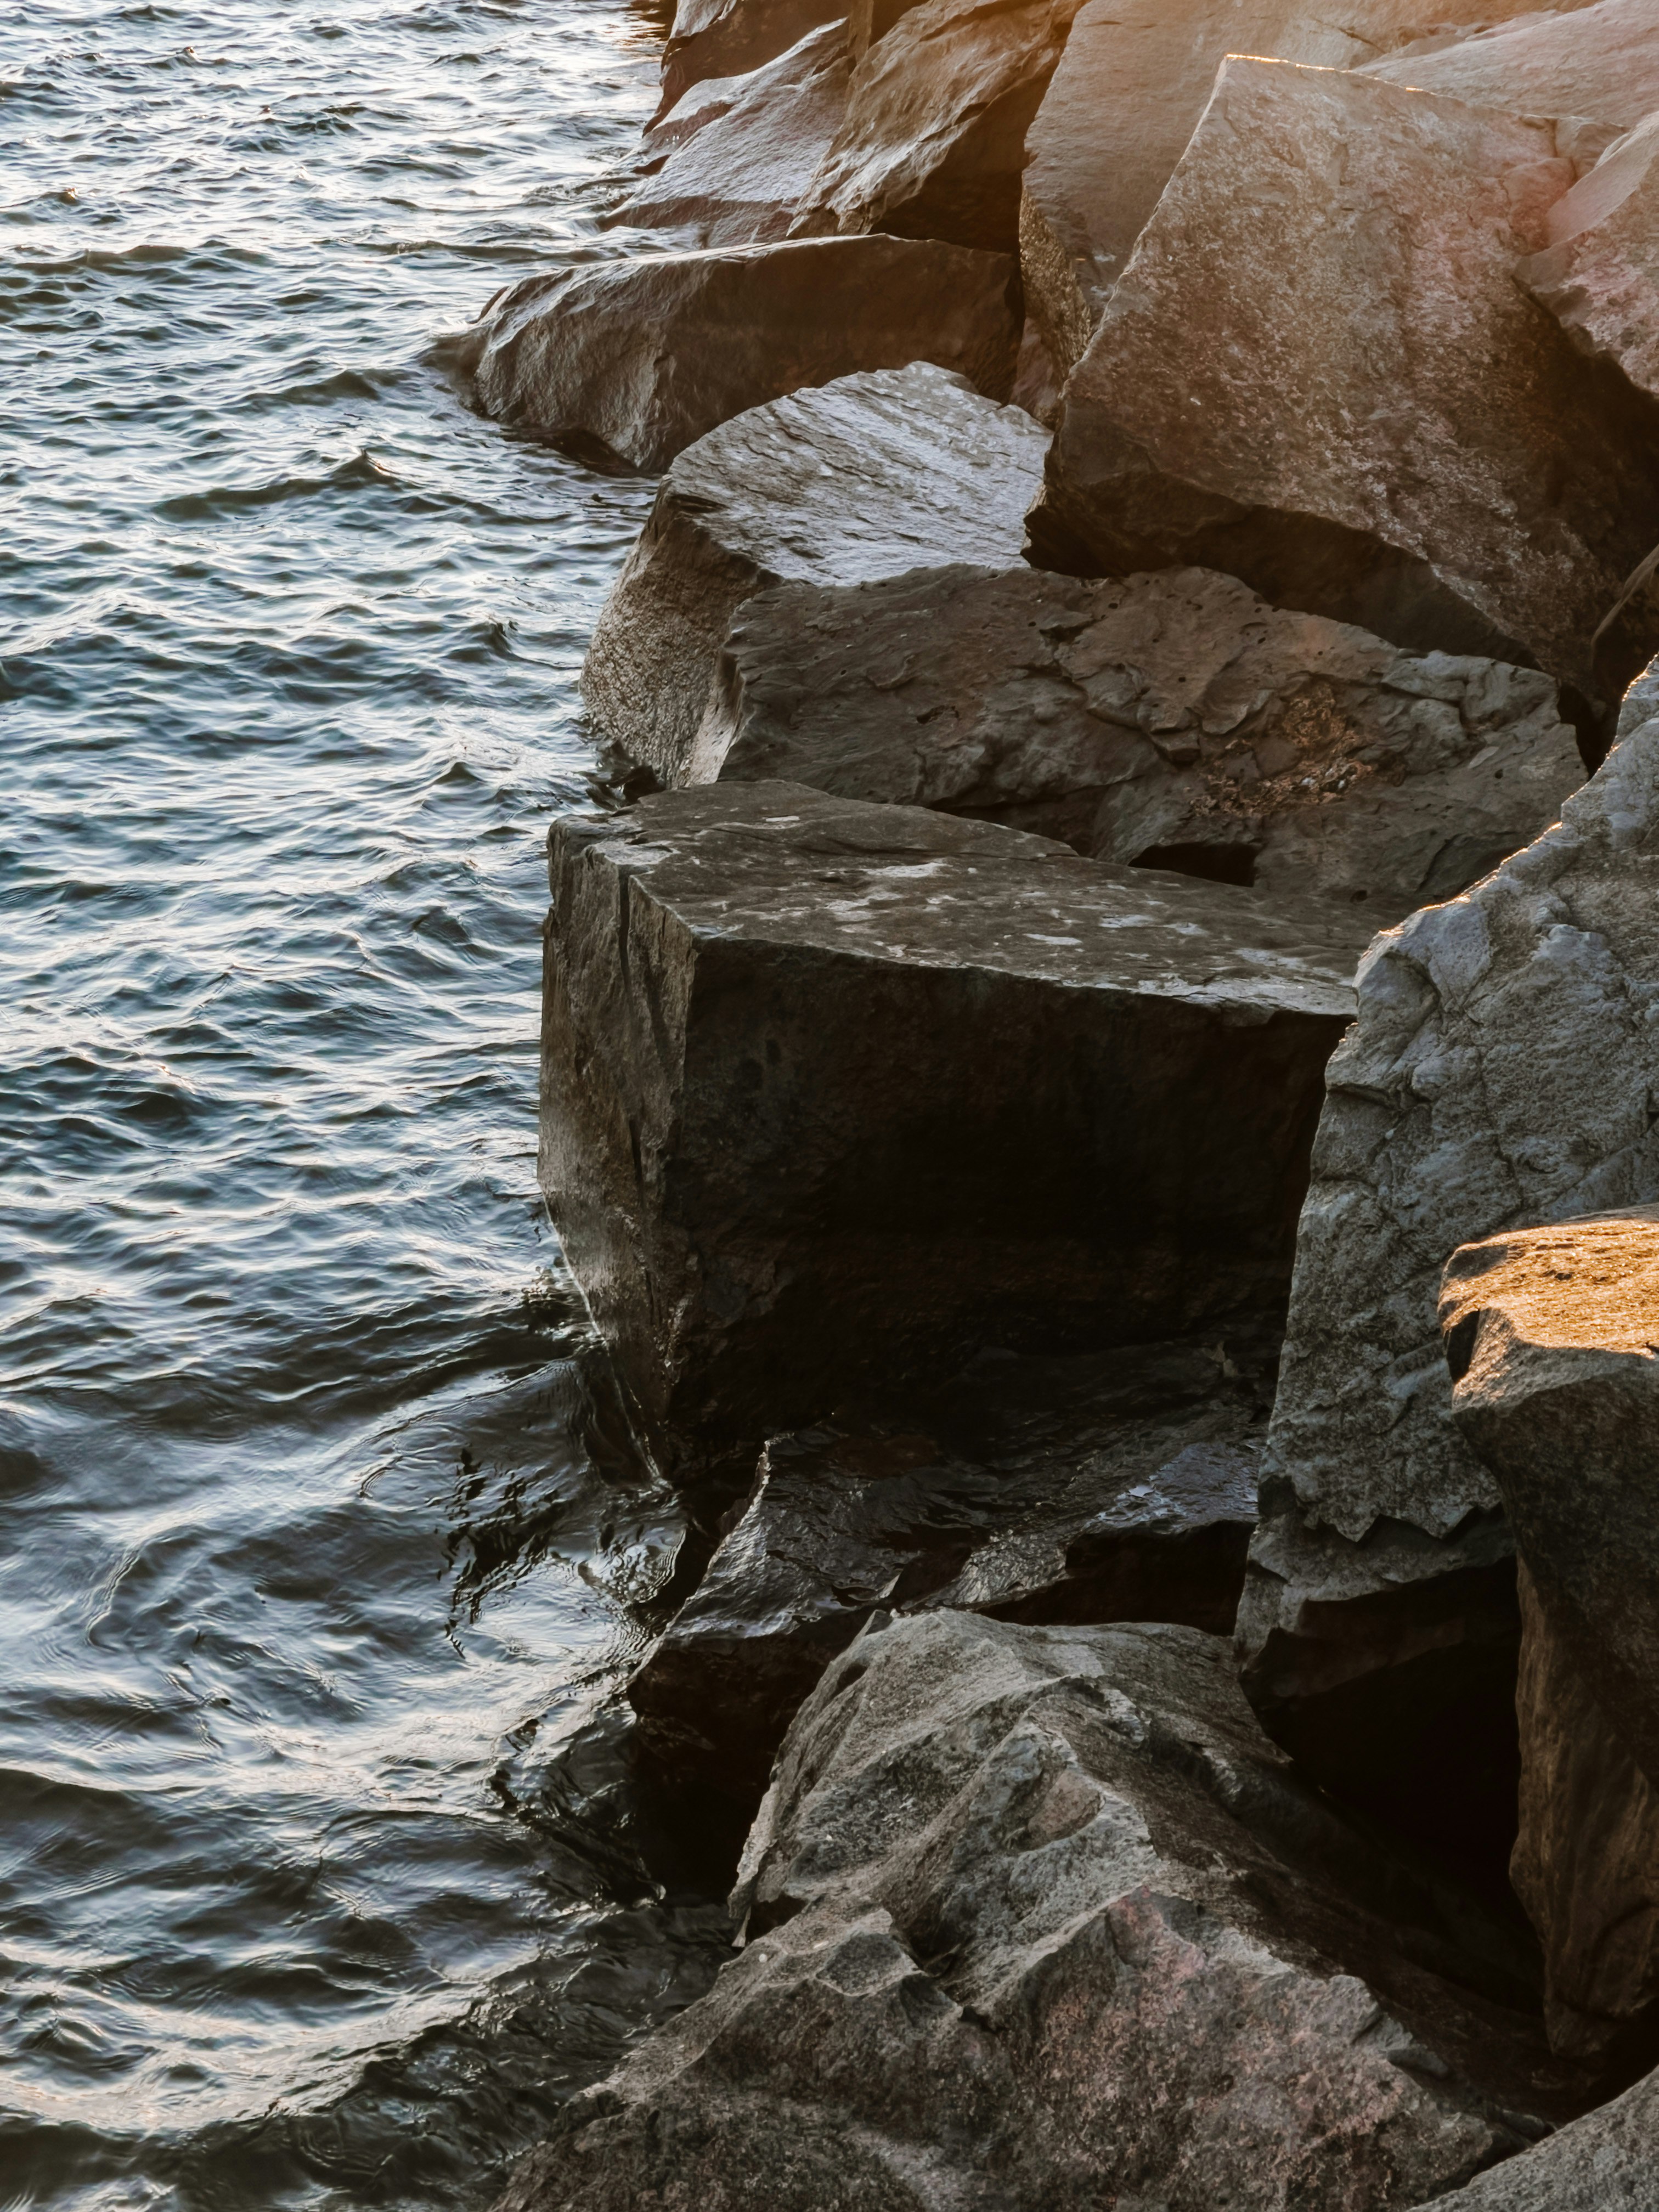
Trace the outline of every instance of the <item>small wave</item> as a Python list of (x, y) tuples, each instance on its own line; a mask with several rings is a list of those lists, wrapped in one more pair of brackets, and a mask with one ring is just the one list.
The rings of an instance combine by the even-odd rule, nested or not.
[(289, 475), (258, 485), (219, 487), (210, 491), (179, 495), (156, 503), (153, 511), (167, 520), (199, 521), (220, 515), (260, 510), (288, 502), (364, 488), (410, 489), (395, 472), (362, 448), (354, 456), (321, 476)]

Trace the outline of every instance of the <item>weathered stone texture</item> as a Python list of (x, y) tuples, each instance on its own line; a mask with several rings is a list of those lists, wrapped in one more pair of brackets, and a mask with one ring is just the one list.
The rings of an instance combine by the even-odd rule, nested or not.
[(1486, 2173), (1462, 2191), (1433, 2200), (1431, 2212), (1659, 2212), (1659, 2074), (1643, 2080), (1615, 2100), (1574, 2121), (1534, 2148)]
[(1379, 924), (1462, 889), (1551, 823), (1584, 775), (1574, 732), (1561, 720), (1551, 678), (1480, 659), (1413, 655), (1352, 627), (1271, 608), (1232, 577), (1177, 569), (1093, 584), (1024, 568), (998, 572), (956, 566), (853, 587), (788, 584), (750, 599), (741, 610), (682, 780), (785, 778), (853, 798), (945, 807), (1050, 835), (1105, 860), (1153, 863), (1276, 891), (1364, 902)]
[(919, 363), (906, 368), (855, 375), (748, 410), (686, 449), (669, 469), (644, 532), (613, 588), (595, 629), (582, 675), (583, 696), (606, 736), (633, 758), (671, 776), (688, 755), (706, 706), (720, 647), (739, 604), (756, 591), (781, 581), (857, 582), (962, 559), (1007, 564), (1018, 559), (1024, 512), (1041, 476), (1048, 434), (1019, 409), (996, 406), (955, 374)]
[(513, 2212), (629, 2212), (692, 2202), (720, 2212), (915, 2212), (947, 2206), (1029, 2212), (1097, 2212), (1103, 2203), (1184, 2212), (1375, 2212), (1419, 2203), (1522, 2146), (1521, 2113), (1553, 2103), (1525, 2018), (1505, 2010), (1506, 1939), (1455, 1940), (1441, 1897), (1352, 1838), (1253, 1728), (1220, 1643), (1180, 1627), (1049, 1629), (940, 1613), (867, 1632), (830, 1669), (793, 1727), (742, 1867), (733, 1905), (746, 1915), (747, 1946), (709, 1994), (573, 2106), (502, 2200)]
[(604, 464), (657, 473), (696, 441), (744, 410), (860, 371), (901, 368), (920, 360), (959, 374), (998, 401), (1007, 399), (1021, 331), (1016, 269), (1011, 258), (931, 242), (875, 237), (823, 240), (617, 261), (532, 278), (512, 289), (493, 309), (483, 333), (476, 387), (488, 412)]
[(1654, 115), (1616, 143), (1600, 164), (1551, 210), (1547, 247), (1522, 264), (1522, 276), (1534, 295), (1558, 319), (1580, 349), (1612, 362), (1643, 392), (1659, 398), (1659, 115)]
[(1373, 63), (1365, 74), (1517, 115), (1589, 118), (1626, 130), (1659, 105), (1659, 0), (1601, 0), (1571, 10), (1521, 13), (1517, 20), (1425, 54), (1406, 54)]
[(1030, 534), (1036, 559), (1091, 574), (1195, 562), (1240, 575), (1272, 602), (1352, 621), (1402, 644), (1538, 663), (1589, 695), (1597, 684), (1591, 641), (1629, 573), (1650, 548), (1659, 501), (1659, 415), (1626, 383), (1577, 353), (1516, 283), (1518, 258), (1542, 246), (1547, 210), (1575, 180), (1550, 123), (1513, 118), (1360, 75), (1236, 58), (1226, 62), (1212, 100), (1072, 379)]
[(977, 1346), (1079, 1348), (1185, 1334), (1281, 1297), (1324, 1062), (1347, 1017), (1360, 929), (1339, 909), (1267, 901), (1245, 890), (1102, 867), (1042, 839), (916, 810), (864, 805), (776, 782), (657, 794), (617, 821), (555, 825), (544, 1036), (541, 1179), (567, 1252), (649, 1427), (747, 1446), (825, 1414), (851, 1390), (931, 1370)]
[(818, 27), (845, 21), (849, 12), (843, 0), (679, 0), (663, 60), (663, 91), (658, 116), (667, 116), (691, 87), (704, 80), (743, 76), (776, 59)]

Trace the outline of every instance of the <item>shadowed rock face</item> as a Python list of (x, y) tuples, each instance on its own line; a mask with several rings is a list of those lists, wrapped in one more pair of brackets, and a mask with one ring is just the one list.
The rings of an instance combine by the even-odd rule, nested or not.
[(921, 360), (960, 374), (998, 401), (1007, 398), (1021, 329), (1012, 259), (924, 241), (860, 237), (620, 261), (526, 280), (502, 298), (485, 324), (477, 374), (477, 393), (490, 415), (539, 433), (584, 457), (653, 473), (664, 469), (684, 448), (744, 410), (859, 371), (902, 368)]
[(657, 120), (669, 113), (691, 87), (704, 80), (744, 76), (773, 61), (820, 27), (845, 21), (849, 11), (842, 0), (680, 0), (663, 59), (663, 92)]
[(1616, 143), (1596, 167), (1551, 210), (1548, 247), (1522, 264), (1522, 279), (1583, 351), (1613, 363), (1643, 392), (1659, 398), (1659, 117), (1655, 115)]
[(848, 377), (744, 412), (684, 451), (668, 470), (648, 522), (601, 612), (583, 669), (583, 697), (607, 737), (631, 757), (668, 776), (689, 752), (705, 709), (719, 655), (738, 605), (755, 591), (780, 581), (856, 582), (963, 559), (1017, 561), (1026, 507), (1040, 480), (1048, 434), (1020, 410), (994, 405), (953, 373), (923, 364)]
[(863, 805), (780, 783), (660, 793), (619, 820), (555, 826), (544, 1007), (541, 1178), (567, 1251), (648, 1426), (722, 1450), (808, 1422), (869, 1384), (933, 1371), (979, 1345), (1059, 1350), (1182, 1335), (1243, 1311), (1271, 1312), (1282, 1294), (1323, 1064), (1347, 1017), (1359, 933), (1343, 913), (1267, 902), (1244, 890), (1101, 867), (1042, 839), (915, 810)]
[(567, 2112), (553, 2139), (524, 2164), (502, 2203), (514, 2212), (621, 2212), (691, 2201), (735, 2212), (973, 2206), (1016, 2212), (1099, 2212), (1103, 2203), (1188, 2212), (1401, 2212), (1522, 2147), (1531, 2130), (1516, 2114), (1560, 2108), (1526, 2019), (1505, 2010), (1506, 1944), (1469, 1909), (1357, 1841), (1260, 1735), (1238, 1696), (1223, 1644), (1181, 1627), (1042, 1629), (937, 1612), (865, 1634), (828, 1672), (791, 1730), (733, 1896), (749, 1940), (713, 1990)]
[(921, 0), (860, 62), (853, 76), (842, 125), (802, 199), (794, 228), (797, 235), (882, 230), (999, 251), (1015, 250), (1026, 135), (1066, 39), (1080, 0)]
[(1582, 118), (1626, 130), (1659, 105), (1659, 0), (1601, 0), (1570, 11), (1519, 14), (1519, 19), (1433, 52), (1398, 56), (1373, 63), (1365, 74), (1517, 115)]
[(1476, 2179), (1465, 2189), (1433, 2200), (1432, 2212), (1655, 2212), (1659, 2204), (1659, 2179), (1656, 2176), (1655, 2146), (1659, 2141), (1659, 2075), (1650, 2076), (1613, 2102), (1576, 2120), (1538, 2146)]
[(886, 1415), (848, 1408), (826, 1425), (772, 1440), (763, 1455), (755, 1489), (702, 1581), (629, 1685), (642, 1742), (659, 1768), (720, 1786), (753, 1812), (788, 1723), (824, 1668), (877, 1612), (956, 1607), (1032, 1621), (1173, 1620), (1219, 1633), (1231, 1626), (1255, 1510), (1255, 1459), (1270, 1401), (1273, 1337), (1262, 1331), (1191, 1344), (1139, 1346), (1065, 1358), (993, 1356)]
[(1023, 568), (1001, 573), (954, 566), (860, 586), (781, 586), (744, 603), (691, 754), (676, 780), (786, 778), (853, 798), (945, 807), (1058, 837), (1092, 856), (1365, 905), (1377, 926), (1462, 889), (1550, 823), (1584, 775), (1574, 733), (1561, 721), (1550, 678), (1484, 659), (1409, 654), (1353, 627), (1271, 608), (1233, 578), (1178, 569), (1091, 585)]
[[(1262, 1512), (1239, 1624), (1247, 1688), (1272, 1731), (1328, 1778), (1384, 1802), (1427, 1757), (1423, 1746), (1443, 1726), (1443, 1806), (1449, 1818), (1480, 1753), (1458, 1764), (1457, 1746), (1504, 1742), (1518, 1628), (1498, 1486), (1455, 1425), (1436, 1313), (1441, 1272), (1452, 1251), (1515, 1222), (1534, 1223), (1659, 1199), (1659, 1153), (1651, 1101), (1659, 1092), (1659, 1039), (1650, 1015), (1659, 994), (1659, 720), (1634, 729), (1565, 808), (1561, 823), (1460, 899), (1426, 910), (1377, 939), (1358, 972), (1358, 1018), (1333, 1059), (1299, 1236), (1283, 1370), (1263, 1468)], [(1496, 1821), (1514, 1778), (1494, 1767), (1488, 1777)]]
[(1534, 662), (1591, 693), (1594, 634), (1650, 544), (1659, 501), (1659, 415), (1626, 384), (1585, 360), (1516, 285), (1518, 259), (1543, 245), (1547, 210), (1576, 179), (1549, 123), (1510, 118), (1365, 76), (1231, 59), (1071, 383), (1030, 534), (1042, 564), (1097, 574), (1193, 562), (1237, 574), (1273, 603), (1352, 621), (1403, 644)]

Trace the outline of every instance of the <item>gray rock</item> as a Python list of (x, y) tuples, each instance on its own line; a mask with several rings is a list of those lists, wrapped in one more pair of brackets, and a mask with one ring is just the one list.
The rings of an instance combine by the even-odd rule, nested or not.
[(921, 0), (857, 64), (842, 126), (802, 199), (794, 228), (797, 234), (880, 230), (1011, 252), (1016, 248), (1026, 136), (1081, 0)]
[(1016, 266), (1011, 258), (931, 242), (872, 237), (820, 240), (617, 261), (526, 279), (495, 306), (482, 332), (476, 387), (486, 411), (602, 463), (658, 473), (687, 447), (745, 410), (857, 372), (902, 368), (920, 360), (962, 374), (998, 402), (1008, 398), (1021, 331)]
[(1515, 281), (1518, 258), (1542, 244), (1545, 216), (1576, 175), (1549, 123), (1511, 118), (1362, 75), (1237, 58), (1226, 62), (1212, 100), (1071, 380), (1031, 532), (1034, 559), (1097, 574), (1193, 562), (1238, 574), (1273, 603), (1352, 621), (1401, 644), (1539, 664), (1588, 695), (1623, 687), (1633, 665), (1596, 674), (1595, 633), (1650, 544), (1659, 502), (1659, 412), (1540, 317)]
[(629, 2212), (694, 2203), (716, 2212), (1374, 2212), (1419, 2203), (1523, 2146), (1560, 2095), (1525, 2014), (1504, 2009), (1506, 1939), (1490, 1930), (1484, 1953), (1449, 1933), (1445, 1899), (1351, 1837), (1253, 1728), (1219, 1642), (1181, 1627), (1043, 1629), (938, 1612), (865, 1634), (829, 1671), (795, 1723), (745, 1855), (733, 1905), (746, 1914), (747, 1945), (710, 1992), (570, 2109), (502, 2199), (504, 2212)]
[(1481, 2177), (1460, 2191), (1433, 2200), (1434, 2212), (1659, 2212), (1659, 2074), (1648, 2076), (1613, 2102), (1579, 2118), (1534, 2148)]
[(1643, 392), (1659, 398), (1659, 115), (1654, 115), (1615, 143), (1601, 162), (1550, 210), (1548, 246), (1521, 264), (1522, 279), (1584, 352), (1613, 362)]
[(1115, 871), (1007, 829), (769, 783), (659, 793), (620, 818), (555, 825), (544, 1022), (541, 1180), (566, 1251), (647, 1429), (692, 1471), (707, 1458), (751, 1468), (763, 1437), (820, 1419), (850, 1395), (933, 1371), (979, 1348), (1078, 1350), (1194, 1334), (1282, 1298), (1324, 1063), (1348, 1017), (1358, 933), (1347, 913), (1168, 876)]
[(1519, 19), (1427, 54), (1407, 54), (1375, 62), (1365, 74), (1518, 115), (1584, 118), (1626, 130), (1659, 105), (1659, 0), (1597, 0), (1597, 3), (1558, 13), (1505, 10)]
[(796, 206), (841, 125), (854, 62), (846, 22), (839, 18), (809, 33), (781, 55), (750, 73), (687, 96), (646, 139), (643, 178), (610, 218), (616, 222), (686, 233), (699, 246), (723, 246), (781, 240), (787, 234)]
[(679, 0), (662, 62), (663, 92), (656, 120), (668, 115), (699, 82), (745, 76), (775, 60), (820, 27), (845, 22), (849, 13), (844, 0)]
[(1034, 1621), (1172, 1620), (1218, 1633), (1231, 1628), (1255, 1512), (1255, 1459), (1271, 1395), (1273, 1336), (1261, 1332), (1197, 1343), (1142, 1346), (1065, 1358), (994, 1356), (888, 1412), (848, 1409), (819, 1427), (771, 1440), (763, 1455), (756, 1487), (706, 1573), (629, 1685), (642, 1741), (659, 1769), (719, 1787), (754, 1811), (787, 1725), (823, 1669), (877, 1612), (955, 1607)]
[(956, 566), (857, 586), (787, 584), (746, 600), (725, 647), (711, 701), (682, 775), (686, 781), (781, 777), (853, 798), (945, 807), (1054, 836), (1093, 856), (1365, 904), (1378, 924), (1462, 890), (1553, 821), (1584, 774), (1574, 732), (1561, 721), (1551, 678), (1485, 659), (1411, 654), (1351, 626), (1272, 609), (1234, 578), (1182, 569), (1090, 584), (1024, 568), (1000, 572)]
[[(1436, 1316), (1441, 1270), (1456, 1248), (1502, 1230), (1659, 1198), (1659, 727), (1656, 719), (1627, 735), (1547, 833), (1472, 890), (1379, 937), (1358, 973), (1358, 1018), (1333, 1059), (1298, 1242), (1284, 1363), (1264, 1465), (1261, 1517), (1239, 1624), (1249, 1691), (1272, 1731), (1321, 1770), (1398, 1796), (1423, 1759), (1411, 1747), (1443, 1723), (1441, 1804), (1457, 1806), (1457, 1740), (1497, 1746), (1513, 1729), (1501, 1650), (1519, 1634), (1502, 1553), (1508, 1542), (1498, 1484), (1456, 1431)], [(1353, 1730), (1361, 1717), (1389, 1758), (1356, 1759)]]
[(744, 412), (685, 450), (667, 471), (647, 523), (601, 612), (583, 669), (583, 696), (605, 735), (631, 757), (669, 775), (688, 752), (703, 714), (719, 654), (738, 605), (755, 591), (781, 581), (854, 582), (958, 560), (1017, 561), (1025, 508), (1040, 477), (1048, 434), (1020, 410), (994, 405), (954, 373), (919, 364), (844, 378)]

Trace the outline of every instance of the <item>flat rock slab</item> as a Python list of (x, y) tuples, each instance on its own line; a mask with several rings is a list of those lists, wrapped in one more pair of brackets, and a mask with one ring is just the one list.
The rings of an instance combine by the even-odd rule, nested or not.
[(1042, 839), (917, 810), (866, 805), (775, 782), (658, 793), (619, 818), (562, 822), (552, 832), (543, 1066), (541, 1180), (570, 1260), (648, 1428), (754, 1462), (764, 1437), (811, 1422), (861, 1389), (942, 1370), (978, 1348), (1074, 1350), (1185, 1335), (1282, 1297), (1324, 1063), (1348, 1017), (1358, 933), (1349, 915), (1311, 904), (1292, 909), (1241, 889), (1103, 867)]
[(862, 57), (853, 76), (843, 123), (800, 203), (796, 233), (886, 231), (1001, 251), (1015, 251), (1026, 135), (1066, 41), (1079, 0), (922, 0)]
[(726, 246), (780, 240), (786, 236), (797, 204), (841, 125), (854, 60), (845, 21), (839, 15), (763, 65), (742, 76), (693, 88), (645, 138), (645, 174), (610, 218), (616, 222), (684, 234), (699, 246)]
[(489, 315), (475, 377), (479, 398), (489, 415), (543, 435), (586, 459), (655, 474), (691, 444), (744, 410), (856, 372), (903, 368), (921, 360), (964, 375), (979, 390), (1003, 402), (1012, 385), (1022, 326), (1016, 265), (1012, 258), (931, 242), (869, 236), (627, 259), (531, 278), (512, 289)]
[(1379, 937), (1358, 973), (1358, 1018), (1333, 1060), (1298, 1243), (1285, 1358), (1264, 1468), (1261, 1516), (1239, 1624), (1251, 1697), (1273, 1731), (1325, 1774), (1409, 1802), (1420, 1731), (1449, 1722), (1441, 1800), (1456, 1799), (1457, 1741), (1503, 1742), (1518, 1626), (1503, 1554), (1510, 1543), (1498, 1486), (1455, 1425), (1437, 1316), (1442, 1269), (1455, 1249), (1508, 1228), (1659, 1200), (1659, 1143), (1650, 1105), (1659, 1086), (1659, 720), (1647, 720), (1620, 742), (1551, 830), (1477, 887)]
[(1193, 562), (1239, 575), (1272, 602), (1351, 621), (1404, 645), (1536, 663), (1588, 696), (1598, 691), (1594, 638), (1626, 578), (1650, 549), (1659, 500), (1659, 413), (1540, 318), (1515, 280), (1518, 259), (1543, 245), (1547, 210), (1576, 180), (1551, 123), (1511, 118), (1363, 75), (1237, 58), (1226, 62), (1212, 100), (1072, 379), (1031, 532), (1034, 559), (1096, 574)]
[(1431, 2212), (1659, 2212), (1659, 2075), (1653, 2074), (1607, 2105), (1577, 2119), (1540, 2144), (1479, 2178), (1462, 2191), (1433, 2200)]
[(1262, 1333), (1194, 1343), (1135, 1346), (1067, 1358), (991, 1357), (890, 1413), (850, 1409), (817, 1428), (773, 1439), (763, 1453), (757, 1486), (704, 1577), (629, 1685), (642, 1743), (659, 1769), (716, 1785), (754, 1811), (789, 1723), (827, 1665), (878, 1612), (955, 1607), (1036, 1621), (1172, 1620), (1218, 1633), (1231, 1629), (1255, 1513), (1255, 1461), (1271, 1398), (1274, 1339)]
[(1411, 654), (1350, 625), (1272, 608), (1235, 579), (1201, 570), (1168, 570), (1094, 584), (1021, 568), (998, 572), (956, 565), (854, 587), (791, 583), (754, 596), (742, 608), (682, 781), (780, 777), (854, 798), (944, 807), (1060, 838), (1089, 855), (1365, 905), (1379, 924), (1462, 890), (1550, 823), (1585, 771), (1549, 677), (1481, 659)]
[(1659, 105), (1659, 0), (1598, 0), (1598, 3), (1561, 12), (1519, 13), (1518, 19), (1430, 53), (1403, 55), (1375, 62), (1365, 74), (1517, 115), (1583, 118), (1627, 130)]
[(1040, 481), (1048, 434), (1020, 409), (996, 406), (953, 372), (923, 364), (851, 376), (747, 410), (682, 453), (667, 471), (647, 526), (601, 612), (582, 672), (582, 694), (605, 734), (628, 755), (667, 777), (689, 756), (736, 608), (754, 592), (781, 581), (857, 582), (967, 558), (1009, 565), (1018, 559), (1025, 510)]
[(518, 2170), (502, 2212), (618, 2212), (695, 2202), (729, 2212), (912, 2212), (945, 2205), (1041, 2212), (1156, 2206), (1171, 2212), (1393, 2212), (1461, 2184), (1538, 2131), (1522, 2119), (1559, 2099), (1526, 2016), (1504, 2008), (1504, 1937), (1482, 1950), (1450, 1936), (1443, 1902), (1351, 1836), (1260, 1736), (1238, 1695), (1224, 1644), (1182, 1627), (1043, 1628), (938, 1612), (866, 1633), (831, 1667), (795, 1723), (745, 1854), (733, 1905), (746, 1916), (747, 1945), (708, 1993), (564, 2112), (552, 2138)]
[(1659, 398), (1659, 116), (1656, 114), (1615, 143), (1596, 167), (1551, 210), (1548, 246), (1521, 264), (1523, 281), (1583, 350), (1613, 363), (1643, 392)]

